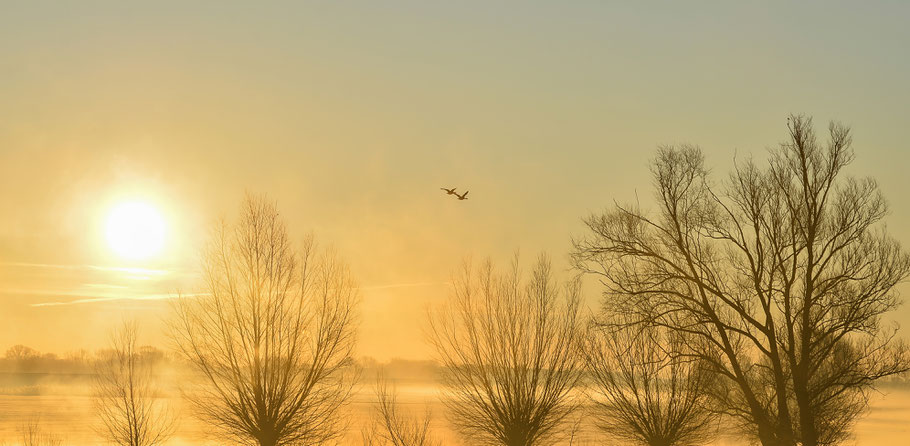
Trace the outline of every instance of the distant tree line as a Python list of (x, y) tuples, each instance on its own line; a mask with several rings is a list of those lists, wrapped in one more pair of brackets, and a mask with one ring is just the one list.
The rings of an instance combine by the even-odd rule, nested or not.
[[(19, 372), (34, 373), (54, 373), (93, 374), (96, 361), (111, 354), (112, 350), (107, 348), (94, 351), (79, 350), (60, 355), (53, 353), (43, 353), (25, 345), (17, 344), (7, 349), (3, 357), (0, 357), (0, 372), (13, 373)], [(144, 361), (159, 363), (167, 363), (169, 367), (173, 366), (173, 355), (167, 351), (148, 345), (144, 345), (137, 348), (136, 354), (141, 356)]]

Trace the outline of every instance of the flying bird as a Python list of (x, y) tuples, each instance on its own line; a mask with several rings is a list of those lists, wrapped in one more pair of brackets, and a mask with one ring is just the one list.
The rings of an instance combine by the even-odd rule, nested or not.
[(452, 188), (450, 189), (443, 187), (439, 188), (444, 191), (449, 195), (457, 195), (456, 190), (456, 188)]
[(456, 193), (454, 194), (457, 196), (458, 200), (466, 200), (468, 195), (469, 191), (465, 191), (464, 193), (460, 195)]

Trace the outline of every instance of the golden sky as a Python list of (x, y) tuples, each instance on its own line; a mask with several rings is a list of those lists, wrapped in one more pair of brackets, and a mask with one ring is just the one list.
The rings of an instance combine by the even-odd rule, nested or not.
[[(792, 112), (812, 114), (820, 127), (835, 118), (853, 127), (857, 159), (850, 172), (875, 177), (891, 205), (890, 232), (910, 247), (908, 104), (910, 100), (910, 58), (906, 54), (910, 5), (904, 2), (731, 5), (726, 2), (632, 2), (630, 6), (605, 2), (297, 2), (258, 4), (159, 2), (143, 6), (113, 2), (34, 2), (0, 3), (0, 351), (17, 342), (54, 352), (100, 347), (109, 328), (125, 315), (140, 315), (150, 333), (157, 333), (169, 295), (193, 292), (198, 251), (215, 219), (233, 213), (246, 190), (275, 198), (296, 236), (312, 231), (347, 259), (364, 291), (359, 353), (380, 358), (426, 356), (421, 327), (427, 305), (445, 299), (450, 272), (468, 255), (503, 260), (519, 247), (527, 258), (548, 250), (561, 268), (582, 216), (620, 201), (651, 197), (647, 164), (657, 144), (687, 142), (701, 145), (716, 173), (724, 174), (736, 157), (757, 156), (786, 137), (786, 115)], [(105, 221), (114, 206), (136, 200), (152, 204), (167, 224), (163, 251), (148, 260), (130, 261), (116, 255), (106, 243)], [(472, 191), (462, 203), (442, 194), (440, 185)], [(903, 307), (894, 317), (910, 328), (910, 307)], [(591, 285), (589, 301), (597, 303), (596, 286)]]

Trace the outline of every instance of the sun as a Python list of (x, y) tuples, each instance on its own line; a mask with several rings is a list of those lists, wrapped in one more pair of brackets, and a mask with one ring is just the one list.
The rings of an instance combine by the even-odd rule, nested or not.
[(115, 206), (108, 215), (106, 227), (106, 237), (109, 247), (122, 258), (133, 260), (140, 260), (147, 259), (159, 253), (164, 245), (166, 229), (165, 222), (160, 212), (153, 206), (144, 202), (125, 202)]

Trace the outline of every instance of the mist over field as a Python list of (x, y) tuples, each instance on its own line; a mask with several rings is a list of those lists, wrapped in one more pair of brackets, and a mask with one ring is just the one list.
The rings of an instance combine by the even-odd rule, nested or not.
[[(60, 436), (67, 445), (96, 444), (100, 442), (96, 431), (98, 424), (92, 400), (92, 369), (86, 361), (91, 355), (86, 352), (72, 357), (35, 359), (23, 362), (0, 359), (0, 410), (4, 415), (0, 420), (0, 444), (19, 444), (21, 427), (37, 418), (47, 431)], [(361, 380), (349, 406), (343, 412), (350, 424), (341, 445), (362, 445), (361, 429), (370, 422), (376, 401), (375, 379), (382, 372), (397, 389), (399, 401), (409, 414), (421, 417), (428, 409), (432, 416), (431, 428), (445, 444), (471, 445), (458, 436), (445, 416), (438, 364), (432, 361), (395, 360), (380, 362), (368, 357), (358, 361), (362, 369)], [(892, 444), (910, 434), (910, 382), (896, 380), (881, 384), (880, 392), (873, 396), (868, 413), (857, 423), (855, 442), (857, 446)], [(193, 418), (192, 411), (180, 400), (180, 385), (191, 372), (179, 368), (162, 356), (161, 380), (163, 392), (160, 396), (179, 413), (179, 427), (169, 444), (177, 446), (224, 444), (206, 429), (206, 425)], [(588, 418), (575, 444), (604, 444), (607, 439), (598, 434)], [(720, 438), (711, 443), (720, 446), (743, 444), (735, 437)]]
[[(18, 444), (21, 427), (38, 417), (43, 428), (61, 437), (66, 445), (98, 444), (97, 421), (92, 401), (92, 369), (78, 358), (33, 360), (23, 364), (0, 358), (0, 410), (4, 415), (0, 420), (0, 444)], [(459, 438), (446, 418), (438, 376), (439, 366), (431, 361), (394, 360), (381, 363), (369, 357), (359, 361), (364, 370), (357, 391), (343, 414), (350, 422), (347, 433), (340, 445), (362, 445), (361, 430), (369, 421), (376, 402), (374, 390), (376, 374), (383, 372), (398, 391), (399, 401), (408, 413), (418, 416), (429, 410), (432, 415), (432, 428), (447, 445), (471, 445)], [(856, 446), (890, 444), (910, 433), (910, 383), (894, 381), (883, 384), (873, 399), (868, 412), (856, 426)], [(180, 398), (180, 383), (189, 372), (170, 369), (161, 374), (163, 398), (180, 413), (179, 427), (169, 444), (177, 446), (224, 443), (207, 431), (205, 424), (193, 418), (190, 408), (183, 405)], [(604, 444), (605, 438), (597, 434), (592, 426), (586, 425), (574, 444)], [(741, 444), (736, 438), (721, 438), (712, 443), (723, 446)]]

